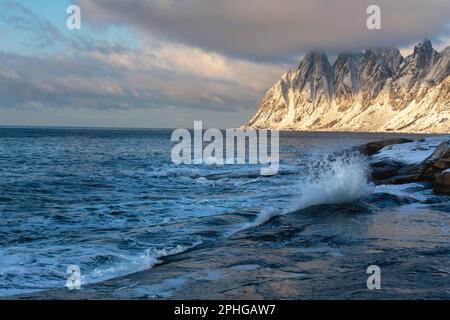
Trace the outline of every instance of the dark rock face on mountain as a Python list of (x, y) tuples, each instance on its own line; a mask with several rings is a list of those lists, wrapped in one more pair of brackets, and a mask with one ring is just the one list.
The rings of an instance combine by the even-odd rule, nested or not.
[(450, 46), (441, 52), (434, 50), (430, 41), (427, 40), (416, 46), (412, 54), (404, 59), (398, 49), (371, 49), (361, 53), (341, 53), (332, 66), (324, 52), (312, 52), (304, 57), (297, 70), (286, 72), (261, 100), (258, 112), (249, 123), (248, 127), (314, 131), (373, 131), (422, 132), (436, 133), (441, 132), (450, 132)]

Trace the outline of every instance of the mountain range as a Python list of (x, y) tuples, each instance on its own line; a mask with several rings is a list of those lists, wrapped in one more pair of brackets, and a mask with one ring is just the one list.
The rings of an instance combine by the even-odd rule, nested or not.
[(339, 54), (335, 62), (331, 64), (326, 54), (320, 51), (310, 52), (302, 60), (296, 70), (288, 71), (270, 88), (261, 100), (256, 114), (249, 122), (248, 127), (287, 130), (316, 131), (398, 132), (437, 133), (450, 133), (450, 46), (438, 53), (428, 39), (414, 47), (413, 53), (407, 57), (403, 57), (398, 49), (371, 49), (361, 52)]

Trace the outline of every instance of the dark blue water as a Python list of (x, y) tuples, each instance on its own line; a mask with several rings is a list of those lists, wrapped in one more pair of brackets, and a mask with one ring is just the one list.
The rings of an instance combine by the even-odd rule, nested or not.
[[(171, 130), (82, 129), (32, 128), (1, 128), (0, 133), (0, 296), (63, 287), (67, 279), (66, 268), (70, 265), (80, 265), (84, 283), (96, 282), (152, 267), (160, 257), (180, 252), (209, 240), (222, 239), (239, 230), (262, 224), (272, 216), (318, 203), (343, 202), (349, 197), (357, 197), (377, 191), (366, 179), (366, 167), (362, 158), (339, 162), (331, 168), (325, 164), (318, 168), (324, 156), (332, 152), (382, 138), (387, 135), (310, 133), (281, 133), (280, 159), (281, 163), (279, 174), (269, 177), (259, 176), (260, 165), (194, 166), (176, 166), (171, 163), (170, 155), (173, 144), (170, 140)], [(320, 178), (308, 189), (312, 166)], [(320, 169), (327, 168), (321, 179)], [(325, 195), (316, 196), (326, 189)]]

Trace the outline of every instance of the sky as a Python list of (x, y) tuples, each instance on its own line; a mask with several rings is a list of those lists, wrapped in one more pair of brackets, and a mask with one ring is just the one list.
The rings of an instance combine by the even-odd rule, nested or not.
[[(0, 125), (23, 125), (109, 127), (164, 128), (192, 127), (194, 120), (202, 120), (205, 127), (228, 128), (245, 124), (256, 111), (260, 99), (285, 71), (295, 68), (304, 54), (312, 50), (325, 50), (331, 58), (341, 51), (356, 51), (379, 47), (398, 47), (405, 56), (411, 53), (414, 46), (427, 37), (438, 51), (450, 45), (450, 0), (283, 0), (275, 1), (253, 0), (54, 0), (24, 0), (18, 1), (0, 0)], [(81, 30), (68, 30), (66, 26), (67, 6), (77, 4), (81, 10)], [(381, 30), (369, 30), (365, 24), (368, 17), (366, 10), (373, 3), (381, 8)]]

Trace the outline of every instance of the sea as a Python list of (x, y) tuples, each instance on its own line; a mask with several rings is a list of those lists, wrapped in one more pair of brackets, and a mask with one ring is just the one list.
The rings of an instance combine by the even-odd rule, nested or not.
[[(342, 272), (352, 268), (352, 261), (357, 268), (372, 264), (388, 269), (389, 285), (399, 299), (407, 292), (417, 292), (416, 298), (450, 298), (449, 283), (450, 250), (448, 233), (450, 221), (450, 197), (434, 195), (429, 186), (418, 184), (391, 186), (377, 186), (370, 179), (370, 159), (357, 153), (342, 152), (370, 141), (392, 138), (426, 139), (430, 136), (400, 134), (280, 132), (280, 166), (277, 175), (261, 176), (259, 164), (219, 165), (212, 163), (197, 165), (174, 165), (171, 160), (171, 151), (175, 143), (171, 141), (171, 129), (56, 128), (48, 127), (1, 127), (0, 132), (0, 297), (64, 288), (70, 275), (68, 266), (79, 266), (82, 285), (88, 285), (156, 268), (164, 258), (181, 254), (189, 250), (191, 256), (195, 257), (195, 249), (207, 243), (210, 247), (241, 234), (251, 237), (278, 218), (297, 228), (297, 242), (293, 245), (306, 262), (308, 254), (314, 253), (316, 259), (346, 266)], [(360, 288), (347, 280), (344, 285), (336, 285), (335, 291), (327, 287), (327, 297), (340, 296), (342, 290), (359, 292)], [(283, 255), (283, 248), (293, 238), (270, 230), (277, 235), (275, 255)], [(316, 267), (313, 274), (303, 273), (305, 277), (322, 278), (331, 266), (323, 263)], [(265, 261), (253, 261), (243, 265), (263, 265), (271, 256), (261, 257)], [(376, 252), (376, 262), (360, 258)], [(320, 297), (321, 286), (315, 288), (313, 297)], [(361, 269), (361, 279), (367, 279), (366, 269)], [(296, 298), (295, 290), (283, 298)], [(248, 249), (257, 255), (258, 245)], [(271, 264), (273, 270), (284, 266)], [(394, 279), (403, 279), (397, 286)], [(436, 139), (450, 139), (448, 135)], [(252, 240), (264, 242), (267, 238)], [(209, 268), (200, 264), (196, 268)]]

